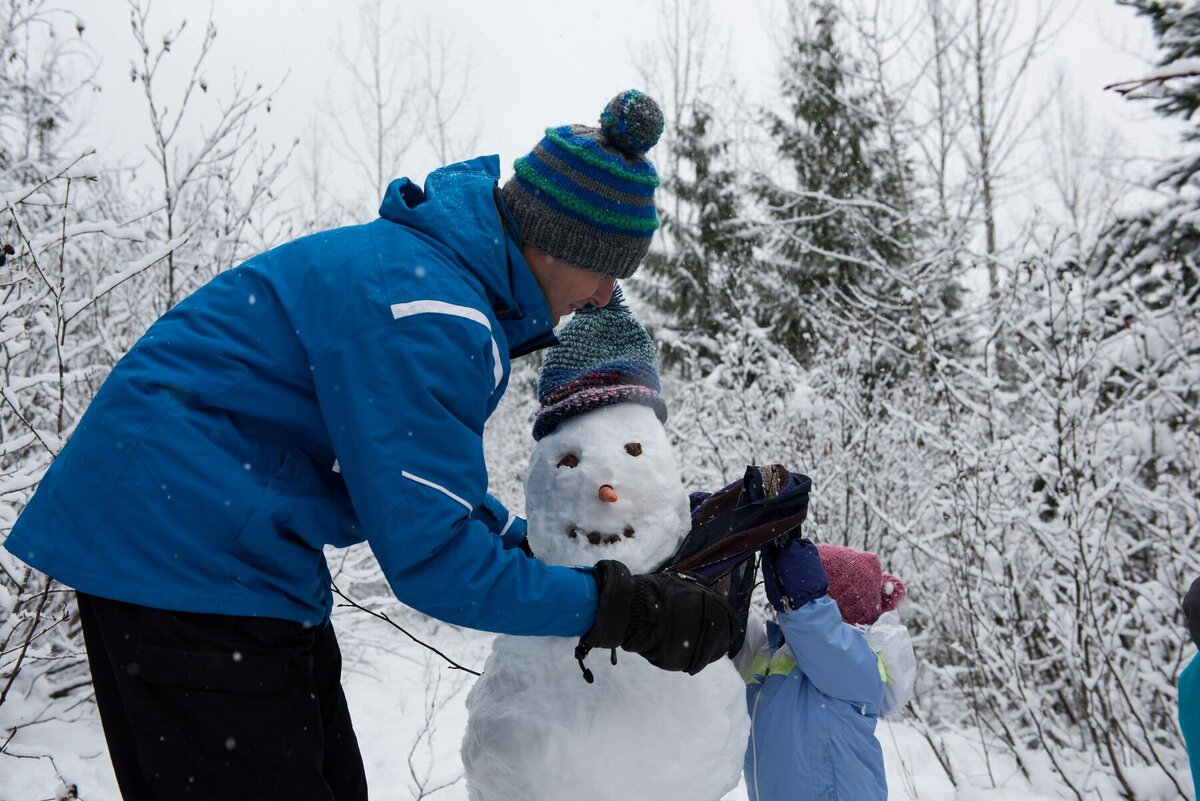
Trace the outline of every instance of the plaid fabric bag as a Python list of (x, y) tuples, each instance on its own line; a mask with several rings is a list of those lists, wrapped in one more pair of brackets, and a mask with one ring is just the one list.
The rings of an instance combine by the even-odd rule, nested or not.
[(658, 571), (688, 572), (707, 579), (726, 596), (738, 614), (739, 629), (731, 645), (730, 656), (738, 651), (744, 639), (751, 596), (758, 574), (757, 554), (771, 542), (797, 536), (807, 513), (812, 482), (808, 476), (791, 472), (779, 464), (764, 467), (748, 466), (742, 479), (712, 493), (698, 492), (690, 494), (692, 527), (674, 554), (659, 567)]

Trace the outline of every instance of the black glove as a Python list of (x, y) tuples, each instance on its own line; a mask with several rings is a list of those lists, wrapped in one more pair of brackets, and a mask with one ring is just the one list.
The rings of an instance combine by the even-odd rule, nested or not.
[[(738, 627), (735, 614), (727, 599), (701, 579), (688, 575), (668, 572), (633, 576), (621, 562), (604, 559), (594, 567), (600, 597), (595, 624), (581, 639), (575, 655), (581, 662), (591, 648), (614, 649), (618, 647), (639, 654), (660, 669), (695, 674), (709, 664), (724, 656)], [(590, 671), (583, 667), (585, 677), (590, 681)]]

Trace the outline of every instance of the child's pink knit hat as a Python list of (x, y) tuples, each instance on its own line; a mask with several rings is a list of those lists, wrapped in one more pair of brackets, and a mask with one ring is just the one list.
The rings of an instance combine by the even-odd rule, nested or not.
[(843, 620), (854, 625), (872, 625), (884, 611), (894, 610), (906, 596), (906, 588), (895, 576), (882, 570), (879, 559), (875, 554), (828, 543), (818, 543), (817, 547), (820, 558), (829, 580), (828, 594), (836, 601)]

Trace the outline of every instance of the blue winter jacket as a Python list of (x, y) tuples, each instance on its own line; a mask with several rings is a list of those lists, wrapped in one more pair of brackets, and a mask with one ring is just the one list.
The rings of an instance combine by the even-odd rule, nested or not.
[(751, 628), (737, 662), (747, 683), (747, 700), (752, 730), (743, 766), (750, 801), (885, 801), (887, 792), (882, 751), (874, 732), (885, 690), (878, 658), (861, 632), (843, 622), (835, 600), (826, 596), (777, 615), (778, 622)]
[(1196, 654), (1180, 675), (1178, 681), (1178, 707), (1179, 721), (1187, 750), (1193, 779), (1196, 799), (1200, 799), (1200, 654)]
[(494, 190), (500, 166), (493, 155), (432, 172), (424, 189), (405, 178), (391, 182), (375, 222), (315, 234), (278, 247), (220, 275), (161, 317), (114, 368), (4, 544), (14, 555), (67, 585), (95, 595), (157, 608), (321, 622), (332, 609), (331, 583), (322, 548), (368, 541), (398, 599), (428, 615), (464, 626), (521, 635), (578, 636), (592, 625), (596, 608), (595, 580), (585, 571), (545, 565), (509, 548), (524, 536), (524, 525), (487, 495), (488, 479), (482, 451), (482, 428), (507, 386), (510, 354), (552, 342), (552, 318), (542, 293), (501, 215), (507, 213)]

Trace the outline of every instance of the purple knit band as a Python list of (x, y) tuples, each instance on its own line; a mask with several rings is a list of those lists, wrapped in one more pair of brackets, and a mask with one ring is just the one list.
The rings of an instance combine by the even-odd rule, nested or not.
[(628, 384), (624, 385), (608, 385), (586, 388), (569, 395), (565, 400), (542, 408), (536, 418), (532, 435), (536, 441), (552, 432), (564, 420), (587, 411), (624, 402), (632, 402), (652, 408), (660, 422), (666, 423), (667, 415), (666, 405), (659, 393), (647, 387)]

